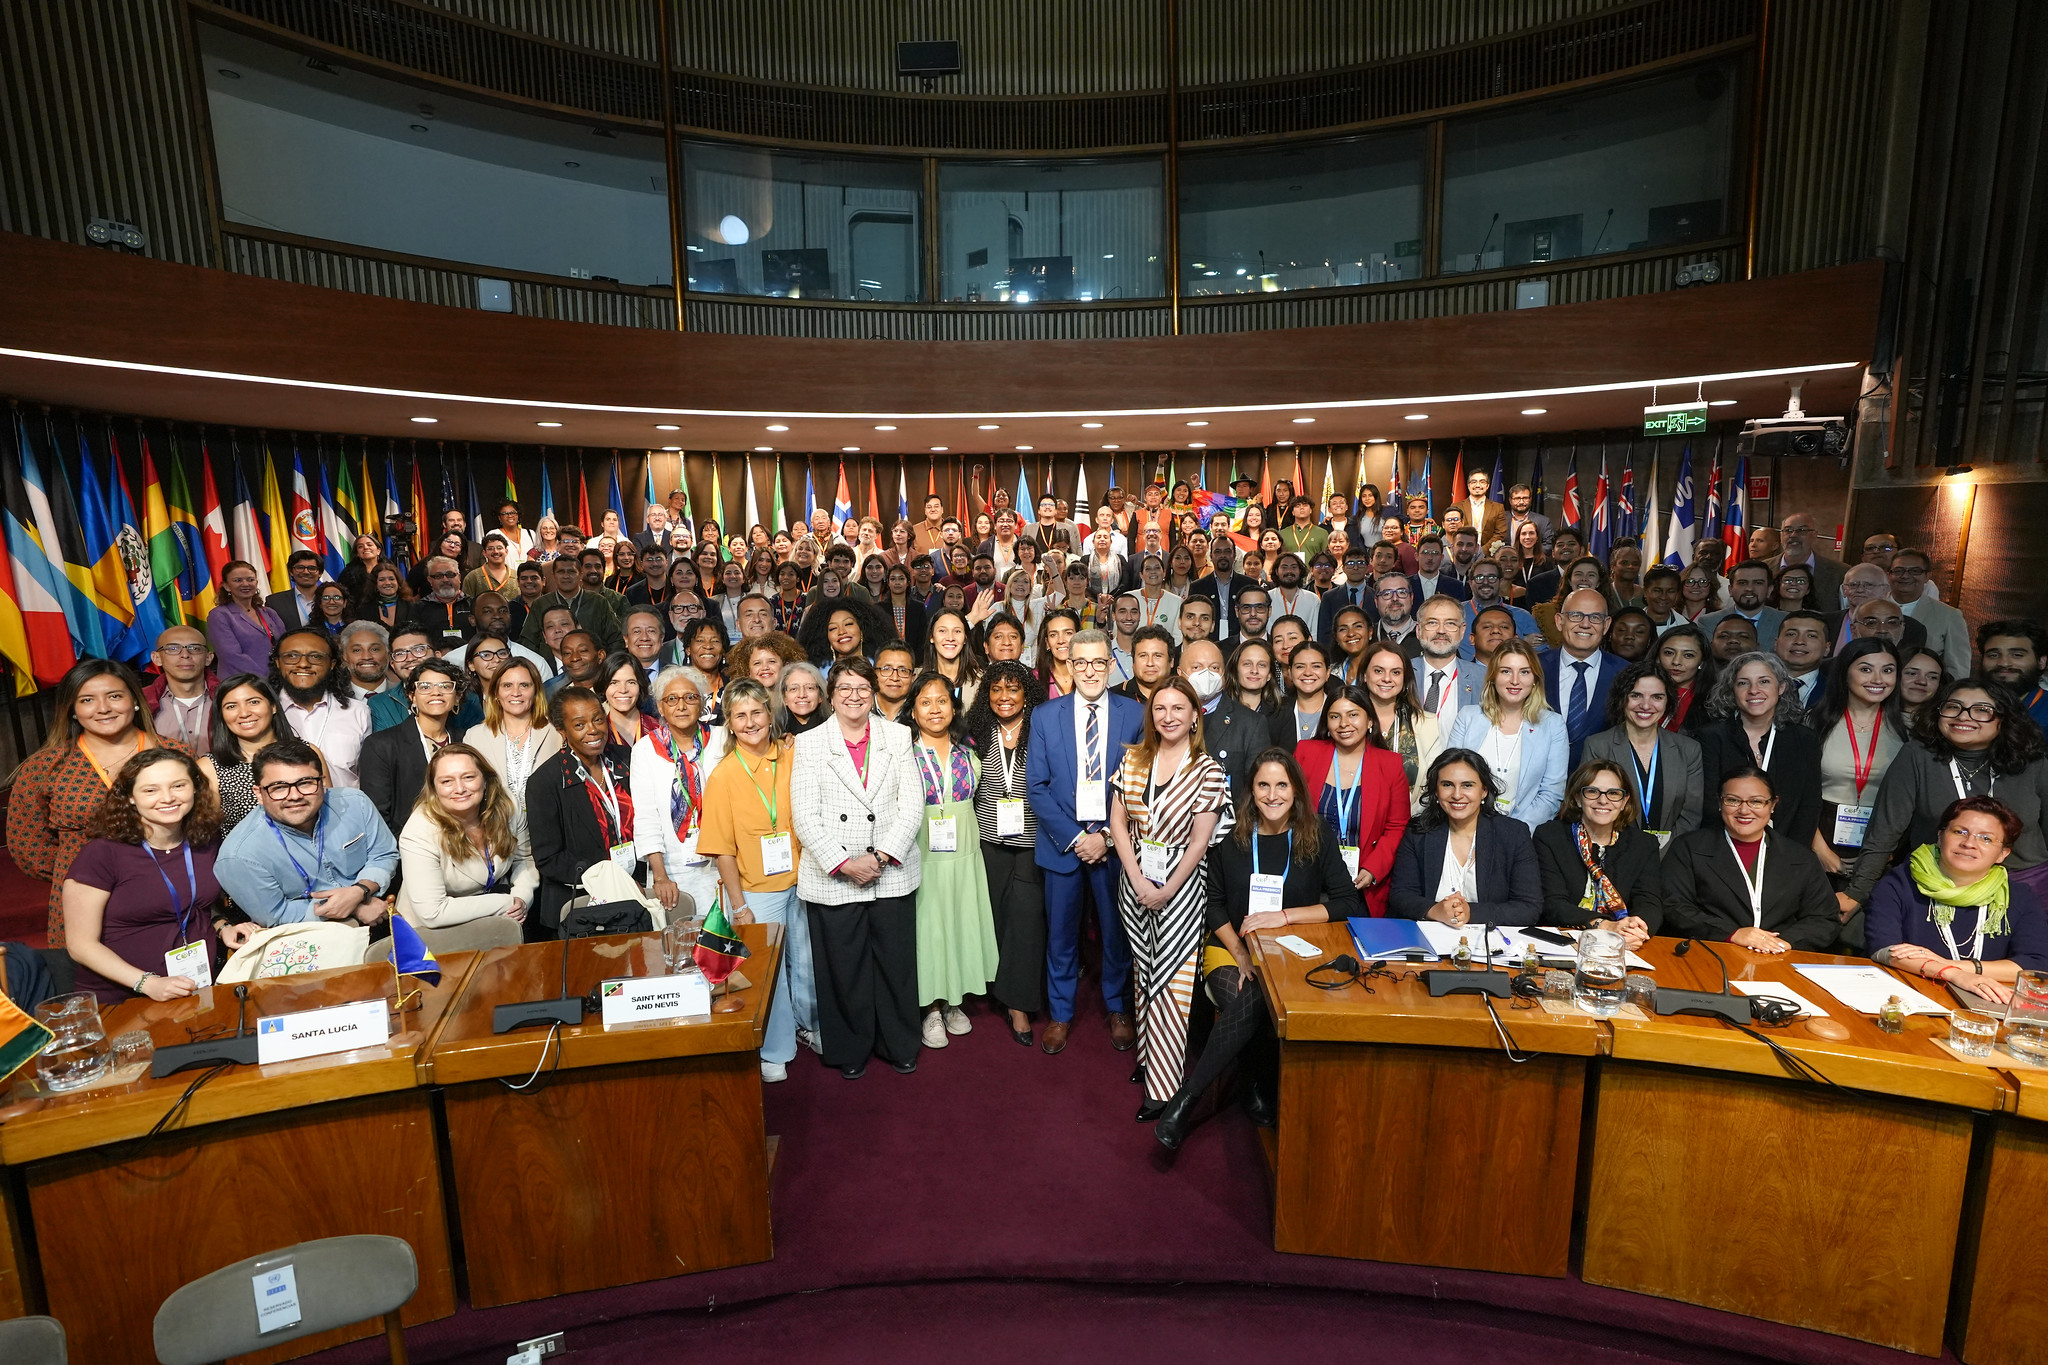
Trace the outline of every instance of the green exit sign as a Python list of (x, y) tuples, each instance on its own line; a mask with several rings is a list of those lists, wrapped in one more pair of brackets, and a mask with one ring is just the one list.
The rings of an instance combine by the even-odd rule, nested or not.
[(1702, 403), (1645, 407), (1644, 432), (1645, 436), (1667, 436), (1697, 433), (1706, 430), (1708, 423), (1708, 406)]

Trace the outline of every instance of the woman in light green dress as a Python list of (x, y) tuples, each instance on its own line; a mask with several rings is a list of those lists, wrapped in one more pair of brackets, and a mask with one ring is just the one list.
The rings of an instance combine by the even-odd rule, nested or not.
[(924, 789), (926, 817), (920, 831), (922, 880), (917, 895), (917, 951), (919, 998), (926, 1006), (921, 1032), (925, 1047), (946, 1047), (949, 1035), (969, 1033), (972, 1024), (959, 1006), (967, 995), (984, 993), (997, 972), (999, 955), (973, 803), (979, 764), (963, 740), (951, 684), (941, 673), (927, 671), (914, 680), (906, 710), (917, 732), (914, 747)]

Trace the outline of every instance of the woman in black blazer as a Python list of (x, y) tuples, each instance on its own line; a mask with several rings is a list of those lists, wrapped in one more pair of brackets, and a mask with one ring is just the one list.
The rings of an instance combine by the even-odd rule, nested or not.
[[(1713, 720), (1696, 735), (1702, 748), (1704, 786), (1711, 804), (1726, 775), (1751, 766), (1769, 773), (1777, 802), (1771, 828), (1810, 850), (1822, 807), (1821, 738), (1808, 726), (1788, 669), (1772, 653), (1754, 652), (1739, 656), (1722, 669), (1707, 705)], [(1712, 826), (1711, 810), (1701, 827)]]
[(1397, 851), (1390, 880), (1389, 915), (1411, 919), (1433, 919), (1456, 927), (1468, 924), (1528, 925), (1540, 922), (1542, 885), (1527, 826), (1498, 812), (1500, 789), (1483, 757), (1470, 749), (1445, 749), (1430, 766), (1419, 808)]
[[(559, 938), (563, 906), (584, 893), (580, 879), (589, 868), (607, 861), (613, 845), (632, 845), (634, 816), (628, 769), (612, 764), (606, 753), (612, 730), (603, 704), (592, 691), (573, 685), (563, 688), (549, 705), (564, 737), (564, 749), (535, 769), (527, 784), (527, 817), (532, 855), (542, 878), (533, 908), (524, 923), (528, 942)], [(636, 859), (630, 873), (639, 881), (639, 867)]]
[(406, 824), (425, 785), (429, 747), (436, 749), (458, 737), (451, 722), (459, 707), (466, 682), (463, 668), (435, 657), (424, 660), (403, 688), (413, 707), (413, 715), (395, 727), (373, 733), (363, 741), (358, 762), (359, 787), (373, 801), (395, 839)]
[(1660, 931), (1664, 916), (1659, 842), (1641, 827), (1640, 811), (1631, 781), (1618, 764), (1605, 758), (1587, 758), (1569, 779), (1558, 819), (1539, 825), (1532, 838), (1543, 890), (1542, 924), (1580, 929), (1597, 923), (1620, 932), (1632, 950)]
[(1780, 802), (1769, 775), (1753, 767), (1728, 773), (1717, 790), (1722, 825), (1695, 831), (1675, 840), (1662, 868), (1668, 931), (1676, 935), (1726, 941), (1761, 953), (1782, 953), (1792, 949), (1827, 951), (1839, 928), (1833, 889), (1808, 840), (1797, 840), (1780, 831), (1772, 820)]

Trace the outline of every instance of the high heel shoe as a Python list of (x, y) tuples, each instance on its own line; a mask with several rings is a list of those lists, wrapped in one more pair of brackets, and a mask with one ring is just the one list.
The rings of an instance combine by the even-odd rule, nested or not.
[(1020, 1028), (1014, 1022), (1010, 1022), (1010, 1031), (1014, 1040), (1020, 1045), (1029, 1048), (1035, 1045), (1032, 1025), (1029, 1015), (1025, 1015), (1025, 1024)]
[(1242, 1100), (1242, 1105), (1248, 1117), (1258, 1126), (1271, 1129), (1277, 1125), (1277, 1099), (1264, 1086), (1254, 1083), (1246, 1087)]
[(1155, 1122), (1154, 1135), (1157, 1141), (1169, 1150), (1178, 1150), (1192, 1124), (1192, 1115), (1197, 1099), (1196, 1095), (1184, 1089), (1169, 1101)]
[(1155, 1121), (1168, 1109), (1168, 1102), (1156, 1102), (1147, 1100), (1141, 1103), (1136, 1115), (1136, 1120), (1141, 1123)]

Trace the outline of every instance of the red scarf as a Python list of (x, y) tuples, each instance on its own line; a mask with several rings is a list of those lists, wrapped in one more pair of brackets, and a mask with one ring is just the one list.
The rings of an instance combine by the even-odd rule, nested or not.
[[(658, 725), (647, 730), (653, 746), (675, 769), (671, 792), (670, 818), (679, 840), (686, 840), (700, 817), (702, 789), (702, 774), (697, 761), (685, 747), (676, 740), (672, 731), (667, 725)], [(702, 751), (704, 734), (699, 726), (698, 753)]]
[(629, 783), (606, 758), (599, 760), (611, 781), (611, 789), (619, 814), (618, 828), (613, 827), (603, 790), (580, 759), (576, 760), (576, 771), (582, 773), (584, 787), (607, 847), (633, 840), (634, 810)]

